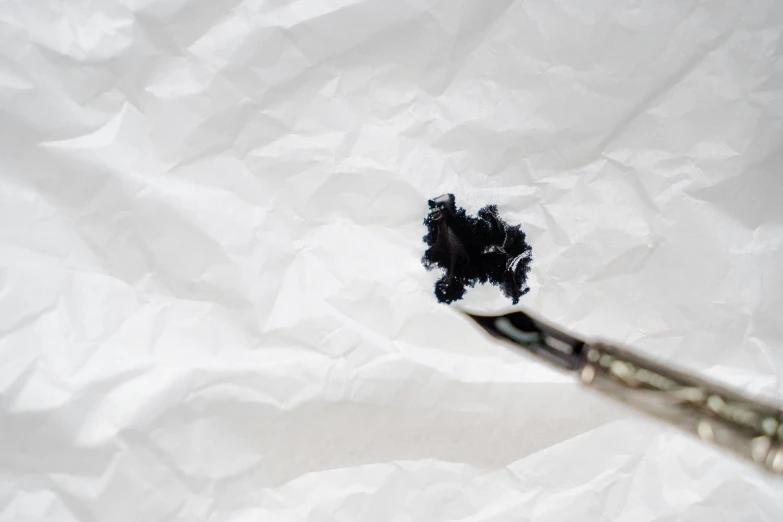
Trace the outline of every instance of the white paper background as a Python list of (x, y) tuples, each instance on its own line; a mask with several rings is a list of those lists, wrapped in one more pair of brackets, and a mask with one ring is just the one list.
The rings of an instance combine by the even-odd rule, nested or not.
[[(536, 255), (526, 307), (587, 335), (599, 335), (781, 401), (783, 312), (783, 61), (783, 3), (769, 1), (602, 1), (180, 0), (4, 1), (0, 13), (0, 521), (384, 521), (619, 520), (624, 521), (781, 520), (781, 482), (655, 422), (585, 392), (573, 380), (489, 340), (451, 308), (436, 304), (431, 290), (436, 277), (419, 265), (426, 199), (451, 190), (471, 211), (496, 202), (507, 220), (524, 224)], [(472, 290), (467, 305), (490, 310), (507, 307), (497, 289)]]

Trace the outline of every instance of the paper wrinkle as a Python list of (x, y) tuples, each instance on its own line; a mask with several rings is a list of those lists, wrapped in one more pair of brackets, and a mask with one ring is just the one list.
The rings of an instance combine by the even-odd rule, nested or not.
[[(576, 380), (487, 338), (454, 307), (438, 305), (431, 290), (438, 275), (421, 267), (426, 200), (451, 191), (470, 213), (494, 203), (508, 223), (521, 224), (534, 251), (526, 308), (581, 335), (614, 341), (773, 401), (783, 402), (783, 274), (783, 184), (778, 173), (783, 129), (783, 63), (779, 59), (783, 7), (774, 2), (718, 3), (527, 2), (437, 3), (426, 0), (208, 1), (105, 0), (87, 3), (7, 2), (0, 7), (3, 44), (0, 72), (0, 468), (0, 522), (100, 520), (320, 521), (683, 520), (779, 520), (783, 505), (778, 479), (585, 389)], [(509, 310), (509, 302), (493, 287), (476, 287), (459, 307), (480, 312)]]

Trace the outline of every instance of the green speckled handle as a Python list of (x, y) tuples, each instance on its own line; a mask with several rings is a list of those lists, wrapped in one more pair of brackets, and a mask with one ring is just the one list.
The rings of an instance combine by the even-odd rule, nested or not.
[(586, 346), (586, 361), (580, 372), (582, 382), (637, 408), (641, 409), (698, 436), (705, 441), (724, 448), (753, 461), (774, 473), (783, 473), (783, 410), (680, 371), (671, 369), (617, 347), (601, 343)]

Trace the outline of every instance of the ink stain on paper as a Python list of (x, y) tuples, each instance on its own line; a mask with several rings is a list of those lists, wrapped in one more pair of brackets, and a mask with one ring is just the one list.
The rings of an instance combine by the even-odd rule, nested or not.
[(449, 303), (462, 299), (468, 288), (480, 283), (490, 283), (499, 287), (505, 296), (511, 299), (515, 305), (519, 302), (520, 297), (528, 293), (527, 278), (532, 260), (532, 249), (526, 241), (526, 236), (519, 225), (511, 226), (501, 219), (496, 205), (488, 205), (481, 209), (476, 217), (467, 214), (465, 210), (456, 206), (454, 194), (445, 194), (428, 201), (430, 212), (424, 220), (428, 232), (423, 238), (428, 247), (421, 262), (428, 271), (438, 267), (444, 271), (443, 276), (435, 283), (435, 294), (440, 303)]

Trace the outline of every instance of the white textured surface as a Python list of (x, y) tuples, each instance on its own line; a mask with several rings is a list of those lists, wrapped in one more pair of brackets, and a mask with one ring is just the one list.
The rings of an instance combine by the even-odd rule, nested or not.
[[(783, 176), (783, 3), (772, 1), (487, 1), (5, 0), (0, 10), (0, 521), (393, 521), (610, 520), (628, 521), (781, 520), (781, 483), (704, 445), (587, 393), (567, 377), (488, 340), (454, 309), (436, 304), (431, 289), (436, 276), (419, 265), (426, 199), (451, 190), (470, 211), (497, 202), (505, 219), (523, 224), (535, 251), (531, 287), (524, 306), (586, 335), (599, 335), (694, 369), (745, 390), (779, 399), (783, 394)], [(491, 288), (471, 291), (467, 305), (497, 310), (508, 304)]]

